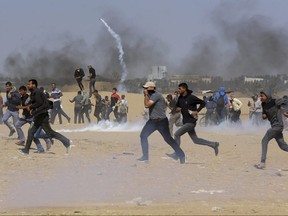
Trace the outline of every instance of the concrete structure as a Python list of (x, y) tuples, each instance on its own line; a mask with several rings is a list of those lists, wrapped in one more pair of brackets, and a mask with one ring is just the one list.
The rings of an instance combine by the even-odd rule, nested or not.
[(159, 80), (166, 79), (167, 77), (167, 67), (165, 66), (153, 66), (152, 69), (152, 73), (148, 75), (148, 81)]
[(248, 83), (261, 82), (265, 80), (263, 78), (259, 78), (247, 77), (245, 75), (244, 79), (244, 83)]
[(170, 86), (176, 86), (181, 83), (183, 82), (188, 83), (197, 83), (202, 82), (211, 83), (212, 81), (212, 77), (208, 76), (194, 75), (171, 75), (170, 77), (169, 75)]

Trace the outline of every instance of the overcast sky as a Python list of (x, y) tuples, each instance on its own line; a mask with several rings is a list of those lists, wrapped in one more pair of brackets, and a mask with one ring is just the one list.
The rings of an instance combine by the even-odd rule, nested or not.
[[(193, 47), (193, 43), (197, 42), (201, 37), (218, 33), (213, 24), (213, 12), (223, 4), (227, 3), (227, 1), (213, 0), (0, 0), (0, 72), (4, 70), (3, 66), (6, 58), (12, 53), (20, 53), (24, 55), (31, 50), (45, 47), (46, 49), (53, 50), (61, 46), (65, 42), (65, 38), (83, 39), (88, 46), (94, 43), (101, 31), (107, 31), (98, 18), (103, 18), (113, 28), (120, 29), (120, 27), (114, 25), (126, 25), (133, 29), (133, 27), (144, 34), (152, 36), (159, 39), (165, 43), (167, 47), (171, 61), (180, 62)], [(229, 4), (234, 1), (234, 11), (241, 10), (241, 16), (262, 15), (269, 18), (273, 24), (284, 29), (287, 28), (287, 17), (288, 1), (284, 0), (272, 0), (236, 1), (229, 0)], [(235, 12), (235, 16), (239, 15)]]

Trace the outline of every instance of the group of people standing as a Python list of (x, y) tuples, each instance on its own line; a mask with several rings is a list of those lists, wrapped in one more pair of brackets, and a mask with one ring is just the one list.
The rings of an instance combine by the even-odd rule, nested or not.
[(212, 125), (217, 125), (227, 120), (233, 123), (237, 124), (241, 123), (240, 114), (241, 116), (241, 110), (243, 103), (237, 98), (236, 98), (234, 93), (230, 91), (230, 93), (225, 91), (225, 87), (220, 87), (219, 91), (214, 94), (214, 96), (206, 97), (207, 96), (202, 97), (206, 104), (205, 106), (207, 111), (206, 110), (205, 117), (205, 126)]
[(72, 103), (74, 103), (74, 122), (75, 124), (84, 122), (84, 112), (89, 123), (91, 122), (90, 117), (90, 113), (92, 112), (92, 108), (94, 105), (94, 113), (93, 113), (96, 118), (98, 123), (103, 120), (110, 120), (110, 114), (113, 112), (116, 122), (121, 123), (127, 123), (128, 107), (128, 102), (126, 99), (124, 94), (120, 96), (117, 92), (117, 88), (113, 88), (112, 91), (111, 97), (106, 96), (102, 98), (97, 89), (91, 93), (95, 100), (95, 104), (92, 104), (88, 94), (83, 89), (82, 93), (80, 90), (77, 94), (72, 100), (68, 100)]
[[(84, 70), (81, 68), (77, 68), (74, 73), (74, 78), (75, 78), (80, 89), (75, 97), (71, 100), (68, 100), (72, 103), (75, 103), (74, 108), (74, 123), (80, 123), (84, 122), (84, 118), (83, 114), (85, 114), (87, 119), (89, 123), (91, 123), (90, 114), (92, 111), (92, 106), (95, 106), (94, 112), (94, 116), (96, 117), (98, 124), (102, 120), (110, 120), (110, 114), (113, 112), (115, 119), (115, 121), (119, 123), (123, 123), (127, 122), (128, 107), (128, 103), (124, 95), (120, 96), (117, 92), (117, 88), (113, 88), (112, 91), (111, 97), (106, 96), (102, 98), (95, 86), (96, 80), (96, 72), (94, 68), (90, 65), (88, 65), (88, 70), (89, 76), (88, 74), (89, 86), (89, 93), (86, 91), (82, 81), (85, 76)], [(92, 104), (90, 98), (93, 95), (95, 99), (95, 104)]]

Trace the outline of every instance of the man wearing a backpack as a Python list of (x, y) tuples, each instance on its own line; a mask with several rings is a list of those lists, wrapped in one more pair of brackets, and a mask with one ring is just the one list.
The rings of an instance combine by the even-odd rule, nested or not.
[[(205, 102), (194, 95), (193, 95), (191, 90), (188, 89), (188, 85), (185, 83), (180, 83), (178, 86), (180, 95), (176, 105), (177, 109), (176, 110), (177, 112), (181, 112), (183, 119), (183, 126), (176, 131), (174, 135), (175, 139), (175, 140), (180, 147), (180, 140), (181, 136), (187, 133), (195, 144), (207, 146), (211, 147), (214, 151), (217, 157), (218, 153), (219, 142), (215, 142), (203, 139), (203, 138), (198, 137), (196, 132), (195, 129), (198, 117), (198, 113), (205, 107)], [(179, 158), (175, 152), (171, 154), (165, 154), (168, 156), (176, 160)]]
[(224, 121), (227, 115), (227, 109), (228, 101), (229, 103), (228, 97), (225, 91), (225, 88), (221, 86), (219, 92), (216, 93), (214, 97), (214, 100), (216, 104), (216, 110), (218, 121), (218, 123), (220, 123)]
[(126, 123), (127, 121), (128, 107), (128, 103), (126, 99), (125, 100), (125, 95), (121, 95), (121, 100), (119, 100), (117, 105), (118, 107), (118, 113), (119, 123)]

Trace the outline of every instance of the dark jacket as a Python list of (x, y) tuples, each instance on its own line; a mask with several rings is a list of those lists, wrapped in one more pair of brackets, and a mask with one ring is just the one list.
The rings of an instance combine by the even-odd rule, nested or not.
[(85, 75), (84, 70), (81, 68), (79, 68), (75, 70), (74, 74), (74, 78), (76, 78), (78, 80), (82, 80), (82, 79)]
[[(194, 95), (193, 95), (191, 90), (188, 90), (188, 94), (185, 96), (180, 95), (178, 99), (177, 104), (176, 106), (181, 108), (181, 112), (183, 117), (183, 123), (194, 123), (198, 120), (192, 116), (189, 112), (188, 110), (201, 112), (200, 111), (205, 107), (205, 102)], [(196, 106), (199, 105), (199, 107)]]
[(92, 67), (88, 69), (90, 70), (89, 71), (90, 79), (95, 79), (96, 77), (96, 72), (94, 68)]
[(32, 110), (32, 114), (34, 117), (40, 114), (47, 113), (48, 115), (48, 111), (50, 107), (48, 99), (47, 100), (46, 95), (39, 89), (37, 88), (32, 91), (31, 92), (31, 96), (30, 94), (31, 100), (31, 104), (32, 104), (31, 108)]
[(275, 103), (276, 99), (273, 99), (269, 90), (265, 90), (260, 92), (264, 94), (267, 96), (267, 100), (266, 102), (262, 102), (263, 114), (265, 114), (266, 115), (268, 120), (270, 121), (271, 127), (278, 127), (283, 128), (283, 122), (281, 110), (279, 108)]
[[(10, 93), (6, 92), (6, 96), (7, 100), (5, 104), (7, 106), (8, 110), (13, 111), (11, 112), (19, 111), (18, 107), (17, 109), (16, 107), (20, 105), (21, 105), (21, 97), (20, 93), (16, 90), (15, 90), (11, 92)], [(9, 99), (8, 94), (12, 95), (11, 96)]]
[[(22, 106), (26, 106), (30, 104), (31, 102), (30, 96), (27, 94), (21, 97), (21, 104)], [(26, 119), (28, 119), (32, 117), (30, 113), (27, 109), (23, 109), (22, 114)]]

